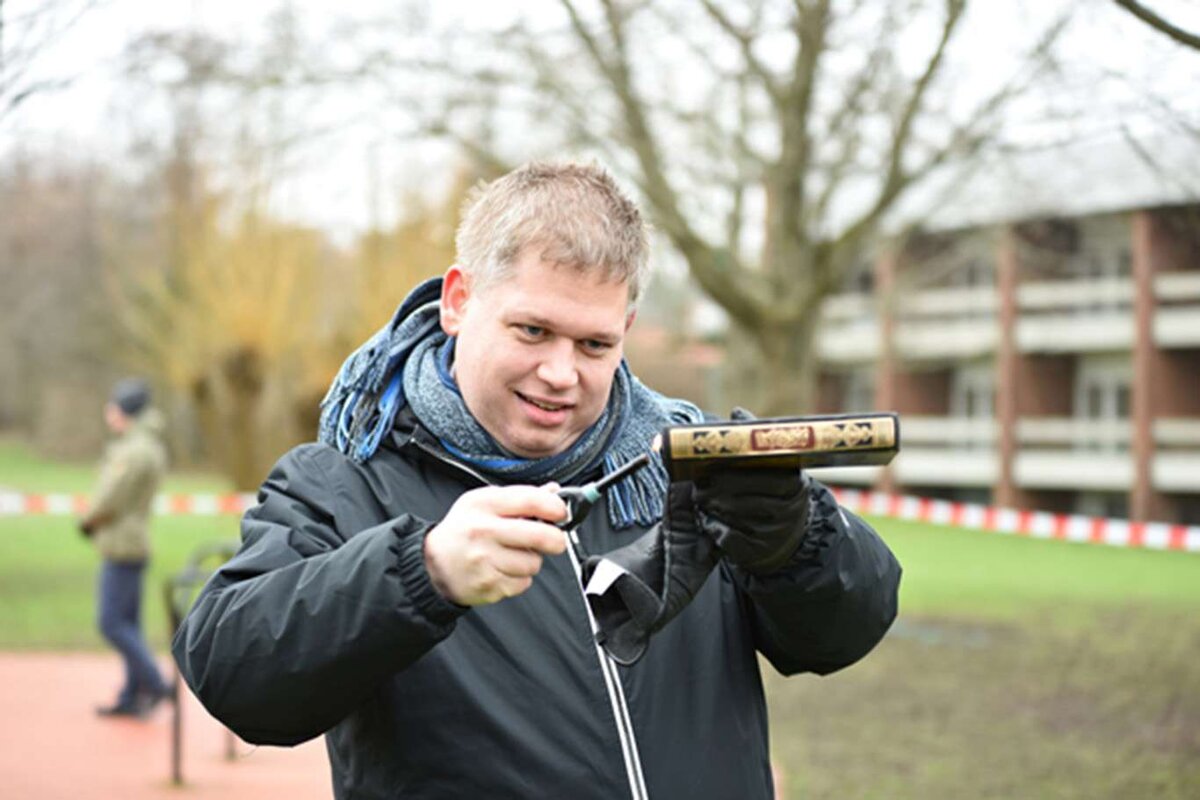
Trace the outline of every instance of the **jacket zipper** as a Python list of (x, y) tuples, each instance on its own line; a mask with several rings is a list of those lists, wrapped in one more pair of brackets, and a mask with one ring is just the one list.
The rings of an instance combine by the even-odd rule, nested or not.
[(623, 688), (614, 661), (595, 639), (599, 629), (587, 599), (582, 578), (582, 570), (573, 547), (568, 546), (567, 550), (577, 579), (577, 584), (589, 621), (593, 645), (601, 667), (617, 727), (631, 793), (633, 800), (648, 800), (635, 734), (633, 729)]
[[(588, 603), (582, 580), (582, 569), (574, 550), (568, 543), (567, 551), (576, 577), (576, 582), (589, 623), (593, 646), (598, 658), (614, 717), (632, 799), (637, 800), (649, 800), (641, 765), (639, 751), (623, 688), (615, 663), (595, 639), (599, 629)], [(473, 469), (450, 458), (416, 437), (412, 435), (409, 440), (428, 455), (469, 475), (486, 485), (496, 485)]]

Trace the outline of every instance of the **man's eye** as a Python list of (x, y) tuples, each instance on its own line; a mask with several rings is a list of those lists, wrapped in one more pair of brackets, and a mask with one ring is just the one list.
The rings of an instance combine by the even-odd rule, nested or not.
[(582, 340), (582, 345), (585, 350), (597, 354), (604, 353), (611, 349), (612, 345), (610, 343), (592, 339)]
[(519, 327), (521, 332), (531, 338), (540, 338), (545, 333), (545, 329), (541, 327), (532, 325), (521, 325)]

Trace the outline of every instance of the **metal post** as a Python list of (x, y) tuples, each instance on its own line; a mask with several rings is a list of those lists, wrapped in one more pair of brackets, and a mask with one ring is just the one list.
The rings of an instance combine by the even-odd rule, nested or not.
[(172, 783), (180, 787), (183, 783), (182, 766), (182, 728), (183, 720), (182, 703), (183, 697), (181, 676), (177, 668), (173, 670), (173, 683), (174, 701), (172, 705)]
[[(174, 697), (171, 713), (171, 780), (173, 785), (179, 786), (183, 785), (182, 762), (182, 680), (178, 667), (172, 664), (172, 686)], [(173, 638), (181, 623), (181, 613), (176, 601), (176, 582), (169, 578), (164, 585), (164, 596), (168, 617), (169, 629), (168, 642)]]
[[(167, 580), (164, 585), (164, 596), (170, 627), (168, 640), (173, 639), (179, 628), (197, 590), (216, 567), (228, 560), (237, 551), (238, 543), (235, 539), (210, 543), (197, 548), (185, 568)], [(176, 665), (173, 670), (173, 682), (174, 700), (172, 713), (171, 756), (171, 769), (172, 783), (178, 786), (184, 783), (182, 766), (183, 748), (183, 710), (184, 684), (179, 670)], [(233, 761), (237, 756), (235, 735), (226, 728), (225, 758)]]

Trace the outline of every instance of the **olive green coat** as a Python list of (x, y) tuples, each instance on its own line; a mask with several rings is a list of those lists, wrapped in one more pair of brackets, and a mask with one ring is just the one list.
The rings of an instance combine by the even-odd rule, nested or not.
[(121, 562), (145, 561), (150, 556), (149, 521), (153, 501), (167, 467), (167, 454), (162, 439), (164, 424), (161, 414), (156, 409), (148, 409), (132, 421), (131, 426), (108, 446), (101, 465), (99, 481), (88, 513), (82, 521), (84, 528), (89, 530), (99, 552), (105, 560)]

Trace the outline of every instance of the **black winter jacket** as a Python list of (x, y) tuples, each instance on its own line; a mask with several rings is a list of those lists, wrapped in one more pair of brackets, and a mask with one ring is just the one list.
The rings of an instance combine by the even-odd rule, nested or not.
[[(631, 747), (637, 749), (649, 798), (723, 799), (772, 797), (766, 711), (756, 651), (782, 673), (835, 671), (861, 658), (879, 641), (895, 616), (900, 567), (882, 541), (858, 518), (839, 509), (829, 491), (814, 483), (810, 531), (788, 567), (762, 578), (722, 563), (687, 608), (652, 639), (646, 655), (629, 669), (603, 663), (592, 638), (585, 604), (569, 554), (547, 558), (527, 593), (470, 611), (443, 599), (431, 584), (423, 560), (423, 537), (463, 492), (483, 481), (444, 452), (422, 428), (400, 424), (373, 459), (359, 466), (326, 445), (304, 445), (282, 457), (259, 492), (258, 505), (244, 516), (242, 549), (209, 581), (174, 639), (173, 653), (187, 682), (210, 712), (248, 742), (289, 746), (325, 734), (336, 798), (630, 798)], [(589, 553), (608, 552), (645, 531), (613, 531), (602, 506), (589, 515), (579, 533)]]

